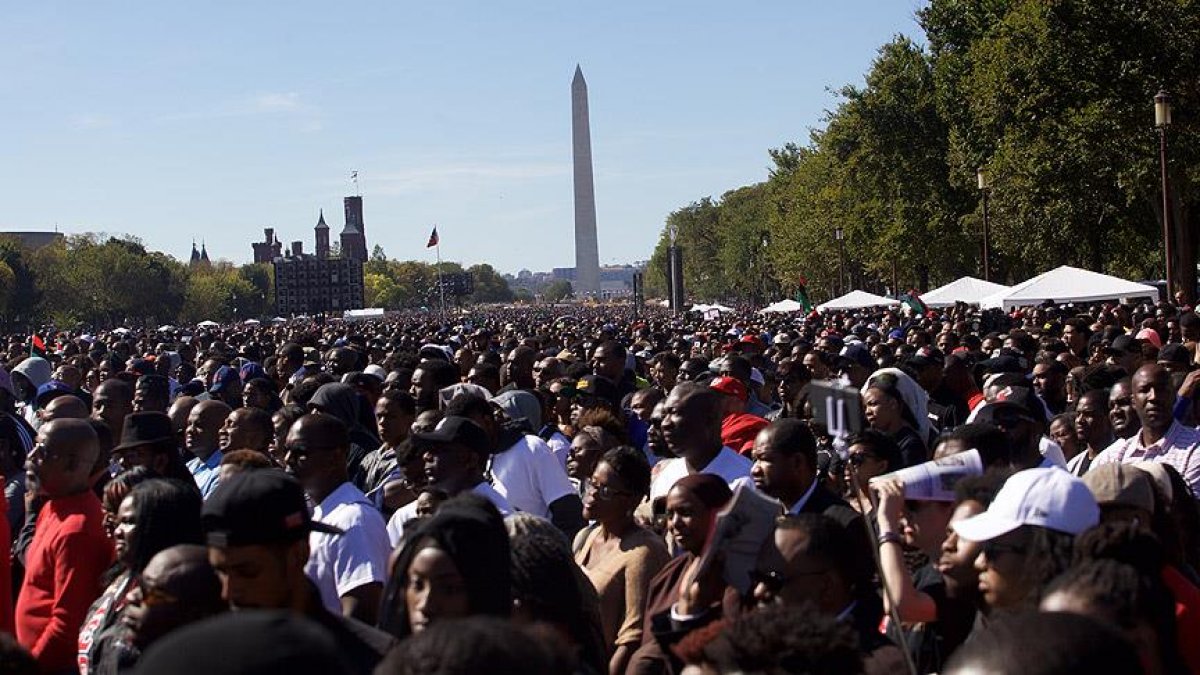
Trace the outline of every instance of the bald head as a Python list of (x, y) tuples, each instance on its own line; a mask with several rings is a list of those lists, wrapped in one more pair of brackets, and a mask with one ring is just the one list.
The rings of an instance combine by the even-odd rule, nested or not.
[(189, 396), (179, 396), (171, 405), (167, 412), (171, 420), (173, 429), (182, 436), (185, 429), (188, 417), (191, 411), (199, 402), (196, 398)]
[(40, 426), (36, 445), (29, 458), (29, 466), (38, 479), (40, 492), (52, 498), (76, 494), (88, 489), (91, 470), (100, 452), (98, 437), (90, 422), (82, 419), (57, 419)]
[(688, 382), (677, 385), (664, 402), (664, 415), (661, 427), (669, 449), (678, 456), (695, 459), (703, 463), (697, 466), (704, 466), (721, 448), (722, 395), (706, 386)]
[(270, 443), (274, 438), (274, 430), (271, 415), (262, 409), (250, 407), (245, 407), (233, 411), (225, 420), (218, 437), (219, 446), (223, 452), (244, 448), (248, 448), (266, 453)]
[(187, 419), (187, 426), (185, 432), (185, 448), (203, 461), (208, 459), (219, 447), (219, 433), (226, 419), (232, 411), (231, 407), (222, 401), (214, 400), (208, 400), (197, 403), (191, 410)]
[(284, 463), (289, 473), (295, 476), (314, 503), (319, 503), (330, 493), (347, 480), (346, 457), (349, 447), (347, 428), (339, 418), (319, 412), (302, 416), (288, 431), (285, 446)]
[(67, 394), (56, 397), (49, 402), (42, 412), (42, 418), (44, 422), (59, 419), (88, 419), (90, 411), (82, 399), (74, 395)]
[(206, 546), (197, 544), (182, 544), (167, 548), (154, 555), (145, 568), (145, 573), (153, 577), (160, 583), (168, 583), (182, 574), (190, 574), (197, 568), (207, 568), (211, 572)]
[(312, 413), (301, 416), (290, 429), (288, 435), (289, 441), (298, 439), (308, 446), (323, 448), (345, 448), (348, 444), (348, 433), (345, 424), (339, 419), (331, 415), (322, 413)]
[(195, 544), (183, 544), (167, 548), (153, 556), (143, 571), (141, 588), (158, 591), (175, 598), (177, 602), (146, 605), (143, 599), (145, 593), (139, 593), (127, 611), (135, 645), (144, 649), (162, 636), (182, 626), (219, 613), (226, 608), (221, 598), (221, 584), (208, 558), (207, 547)]

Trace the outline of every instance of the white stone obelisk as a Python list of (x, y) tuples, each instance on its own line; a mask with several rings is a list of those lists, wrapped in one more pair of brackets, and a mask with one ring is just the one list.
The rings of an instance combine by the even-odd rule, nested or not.
[(587, 87), (581, 68), (577, 65), (571, 87), (572, 99), (572, 121), (574, 180), (576, 278), (574, 288), (576, 297), (581, 299), (587, 297), (598, 298), (600, 294), (599, 265), (593, 174)]

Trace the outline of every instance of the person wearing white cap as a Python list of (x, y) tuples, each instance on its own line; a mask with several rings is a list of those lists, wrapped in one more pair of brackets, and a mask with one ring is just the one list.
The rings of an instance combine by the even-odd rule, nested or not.
[(990, 610), (1015, 610), (1034, 606), (1046, 584), (1070, 564), (1074, 537), (1099, 522), (1100, 511), (1095, 498), (1084, 482), (1064, 471), (1054, 468), (1035, 468), (1018, 472), (1009, 478), (987, 510), (977, 516), (953, 523), (952, 528), (962, 539), (982, 543), (982, 550), (975, 563), (979, 572), (979, 590)]

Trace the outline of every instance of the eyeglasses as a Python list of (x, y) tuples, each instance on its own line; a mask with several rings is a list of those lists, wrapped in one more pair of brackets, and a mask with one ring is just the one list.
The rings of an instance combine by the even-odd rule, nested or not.
[(983, 543), (981, 547), (981, 551), (988, 561), (996, 561), (1001, 556), (1006, 553), (1010, 553), (1024, 555), (1028, 549), (1025, 546), (999, 543), (993, 539)]
[(42, 461), (49, 461), (62, 455), (60, 451), (48, 449), (46, 445), (42, 443), (36, 443), (31, 449), (28, 455), (28, 459), (39, 459)]
[(858, 467), (870, 460), (877, 460), (877, 458), (868, 453), (852, 453), (848, 455), (847, 460), (853, 466)]
[(586, 492), (593, 495), (597, 498), (603, 500), (608, 500), (620, 496), (632, 496), (633, 492), (613, 489), (606, 485), (600, 486), (589, 482), (586, 487)]
[(151, 586), (149, 587), (143, 586), (141, 590), (142, 600), (142, 605), (146, 607), (152, 607), (177, 603), (179, 599), (175, 596), (166, 592), (159, 588)]

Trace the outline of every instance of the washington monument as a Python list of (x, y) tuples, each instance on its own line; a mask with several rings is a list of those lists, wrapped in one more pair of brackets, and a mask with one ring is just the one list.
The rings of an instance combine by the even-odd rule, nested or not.
[(598, 244), (597, 239), (595, 198), (593, 178), (587, 87), (581, 68), (577, 65), (571, 87), (572, 97), (572, 124), (574, 181), (576, 278), (574, 288), (576, 297), (600, 297)]

